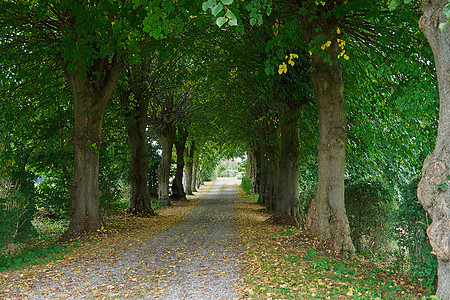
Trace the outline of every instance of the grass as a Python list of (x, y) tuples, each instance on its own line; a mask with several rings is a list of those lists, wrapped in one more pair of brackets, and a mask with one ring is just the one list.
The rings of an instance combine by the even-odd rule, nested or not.
[(378, 299), (431, 299), (432, 292), (424, 287), (419, 283), (395, 271), (383, 268), (372, 262), (359, 257), (352, 260), (347, 260), (331, 254), (325, 247), (323, 243), (306, 232), (296, 228), (290, 228), (271, 224), (268, 220), (270, 215), (258, 205), (249, 201), (243, 192), (241, 194), (245, 200), (235, 203), (239, 216), (240, 237), (244, 244), (243, 267), (242, 271), (244, 275), (237, 290), (243, 299)]
[(42, 217), (36, 217), (32, 222), (37, 232), (37, 236), (32, 238), (25, 244), (17, 244), (13, 245), (14, 250), (9, 253), (5, 253), (0, 256), (0, 271), (11, 270), (16, 270), (31, 265), (38, 265), (57, 260), (63, 257), (65, 253), (71, 252), (76, 243), (68, 244), (62, 244), (58, 242), (60, 236), (68, 227), (68, 220), (54, 220)]

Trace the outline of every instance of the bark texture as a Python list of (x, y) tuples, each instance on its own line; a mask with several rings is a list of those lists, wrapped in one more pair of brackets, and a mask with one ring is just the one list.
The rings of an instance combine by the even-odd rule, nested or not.
[(169, 199), (170, 172), (172, 156), (172, 150), (176, 134), (176, 130), (175, 126), (171, 123), (167, 123), (162, 129), (160, 133), (160, 141), (162, 148), (162, 155), (160, 164), (158, 170), (158, 199), (162, 205), (168, 206), (171, 205), (170, 198)]
[(276, 203), (273, 219), (275, 223), (284, 224), (299, 227), (300, 222), (299, 205), (299, 165), (300, 149), (298, 125), (299, 118), (298, 107), (292, 105), (289, 107), (283, 106), (280, 110), (281, 153), (279, 163), (279, 173), (280, 173), (278, 185), (279, 191), (279, 196)]
[(430, 44), (434, 55), (439, 88), (440, 106), (438, 133), (436, 144), (433, 153), (425, 159), (422, 171), (422, 177), (418, 186), (418, 200), (428, 212), (432, 218), (432, 222), (427, 231), (433, 250), (437, 257), (438, 263), (438, 285), (436, 294), (444, 300), (450, 300), (450, 178), (449, 174), (450, 170), (450, 26), (442, 33), (439, 28), (439, 23), (444, 23), (448, 20), (443, 13), (443, 8), (449, 2), (445, 0), (433, 0), (422, 3), (423, 15), (419, 22), (420, 27)]
[[(331, 41), (330, 46), (323, 51), (326, 53), (315, 53), (311, 54), (312, 62), (311, 76), (317, 99), (319, 122), (318, 167), (318, 184), (315, 198), (312, 202), (308, 214), (308, 227), (311, 232), (329, 241), (334, 253), (354, 255), (355, 249), (350, 236), (350, 229), (344, 202), (344, 180), (346, 161), (347, 127), (344, 93), (344, 84), (341, 67), (336, 58), (340, 54), (340, 49), (336, 41), (339, 36), (337, 32), (337, 24), (340, 22), (332, 17), (325, 17), (324, 13), (317, 10), (315, 23), (303, 19), (303, 28), (307, 41), (314, 43), (318, 34), (314, 29), (318, 27), (323, 28), (323, 33), (327, 41)], [(324, 61), (324, 57), (320, 55), (325, 55), (331, 62)], [(311, 9), (316, 10), (323, 9), (318, 6)]]
[(175, 141), (175, 145), (177, 158), (177, 166), (175, 176), (172, 185), (172, 193), (171, 198), (181, 200), (186, 200), (186, 194), (184, 190), (183, 181), (184, 168), (185, 162), (184, 155), (186, 146), (187, 136), (187, 132), (183, 129), (179, 127), (178, 133), (178, 137)]
[(127, 132), (130, 144), (131, 154), (130, 176), (131, 186), (131, 192), (129, 204), (127, 212), (135, 215), (150, 216), (154, 216), (155, 213), (151, 206), (151, 200), (148, 188), (148, 174), (149, 162), (146, 131), (147, 125), (147, 114), (149, 101), (148, 97), (140, 97), (134, 105), (130, 105), (130, 107), (135, 107), (129, 113), (129, 117), (132, 117), (131, 124), (128, 128)]
[[(72, 93), (75, 120), (74, 131), (75, 156), (74, 163), (74, 177), (71, 192), (71, 200), (70, 204), (71, 218), (68, 231), (64, 234), (63, 239), (85, 232), (96, 232), (103, 224), (100, 208), (100, 200), (102, 193), (99, 186), (99, 154), (102, 128), (105, 109), (120, 76), (123, 65), (122, 61), (113, 61), (111, 65), (107, 60), (97, 60), (90, 69), (78, 71), (72, 74), (66, 74)], [(108, 65), (109, 70), (105, 70)]]

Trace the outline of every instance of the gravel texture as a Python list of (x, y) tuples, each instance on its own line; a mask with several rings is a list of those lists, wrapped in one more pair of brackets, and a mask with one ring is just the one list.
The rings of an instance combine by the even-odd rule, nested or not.
[(126, 238), (117, 242), (109, 248), (98, 248), (95, 253), (90, 253), (91, 258), (80, 260), (74, 259), (43, 266), (38, 275), (34, 271), (15, 283), (6, 287), (0, 295), (6, 299), (235, 299), (240, 297), (234, 292), (234, 287), (241, 279), (238, 258), (240, 249), (237, 232), (236, 217), (233, 203), (239, 199), (232, 186), (239, 181), (231, 178), (219, 178), (209, 193), (200, 199), (199, 205), (190, 213), (186, 219), (160, 234)]

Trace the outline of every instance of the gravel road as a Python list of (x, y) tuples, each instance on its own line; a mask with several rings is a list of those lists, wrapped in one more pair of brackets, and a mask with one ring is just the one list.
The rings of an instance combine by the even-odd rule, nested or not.
[(210, 192), (200, 199), (200, 204), (188, 215), (187, 219), (160, 234), (135, 237), (118, 242), (109, 249), (100, 249), (95, 253), (90, 254), (91, 258), (84, 260), (72, 259), (43, 266), (40, 272), (33, 271), (8, 287), (0, 287), (0, 298), (11, 299), (235, 299), (240, 297), (234, 292), (234, 286), (241, 278), (238, 259), (240, 249), (237, 234), (236, 217), (233, 204), (238, 198), (233, 187), (238, 181), (232, 178), (218, 178)]
[(233, 188), (236, 181), (229, 178), (219, 178), (213, 188), (190, 215), (186, 221), (178, 224), (158, 237), (159, 241), (157, 249), (157, 255), (151, 257), (148, 263), (164, 268), (169, 267), (173, 275), (167, 276), (164, 289), (169, 293), (160, 297), (162, 299), (231, 299), (239, 297), (233, 291), (233, 287), (240, 279), (238, 259), (238, 248), (236, 220), (233, 204), (238, 198)]

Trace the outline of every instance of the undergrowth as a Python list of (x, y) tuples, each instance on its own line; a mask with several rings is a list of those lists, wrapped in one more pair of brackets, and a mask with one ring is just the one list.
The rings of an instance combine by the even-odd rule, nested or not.
[(257, 194), (253, 193), (253, 184), (251, 179), (247, 176), (243, 176), (242, 178), (241, 185), (242, 190), (244, 191), (249, 201), (256, 203), (258, 201), (258, 197), (259, 197)]

